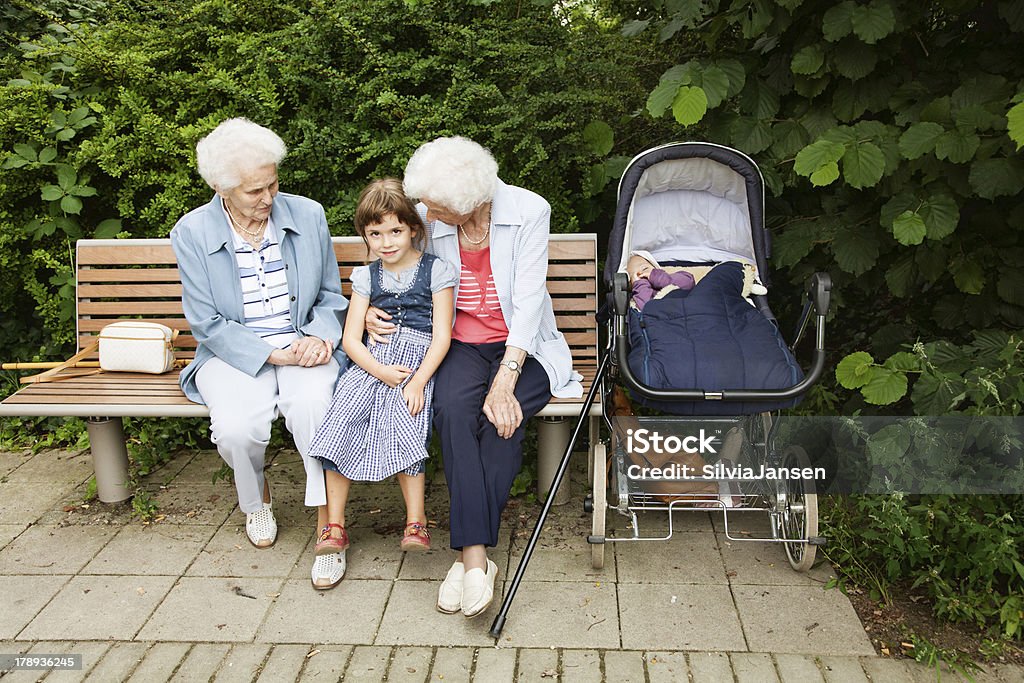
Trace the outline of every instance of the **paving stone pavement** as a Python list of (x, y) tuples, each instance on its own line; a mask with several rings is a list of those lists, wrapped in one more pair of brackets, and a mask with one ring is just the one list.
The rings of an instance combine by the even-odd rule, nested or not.
[[(936, 680), (936, 673), (912, 662), (877, 657), (845, 595), (823, 588), (829, 577), (827, 565), (802, 575), (791, 572), (780, 547), (742, 542), (713, 515), (699, 511), (674, 521), (675, 536), (666, 542), (609, 544), (604, 569), (592, 569), (586, 538), (591, 518), (581, 511), (583, 465), (576, 463), (573, 502), (553, 511), (498, 641), (487, 633), (500, 601), (475, 620), (434, 610), (438, 583), (453, 558), (446, 548), (447, 496), (440, 474), (428, 487), (428, 512), (437, 522), (432, 552), (403, 555), (397, 548), (403, 518), (400, 493), (394, 483), (354, 486), (349, 519), (352, 540), (346, 579), (333, 591), (317, 592), (309, 584), (315, 516), (301, 505), (302, 466), (295, 451), (276, 452), (269, 468), (280, 532), (275, 548), (259, 551), (248, 544), (230, 482), (212, 480), (221, 462), (212, 450), (179, 454), (143, 483), (160, 507), (157, 519), (146, 525), (131, 517), (129, 505), (82, 504), (92, 467), (88, 453), (56, 452), (0, 454), (0, 654), (81, 654), (81, 671), (0, 671), (4, 683), (22, 681), (487, 681), (643, 682), (694, 681), (863, 683)], [(491, 553), (499, 568), (498, 590), (504, 595), (532, 529), (538, 506), (513, 501), (506, 512), (500, 545)], [(995, 683), (1024, 683), (1023, 668), (991, 665), (974, 680)], [(622, 530), (627, 519), (608, 520)], [(667, 521), (651, 519), (654, 530)], [(946, 671), (942, 680), (959, 680)]]

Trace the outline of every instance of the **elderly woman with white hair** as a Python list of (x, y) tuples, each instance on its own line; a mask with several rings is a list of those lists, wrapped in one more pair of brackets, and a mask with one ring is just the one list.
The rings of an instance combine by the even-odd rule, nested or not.
[[(461, 275), (456, 288), (456, 312), (450, 349), (436, 376), (434, 392), (434, 425), (441, 441), (445, 474), (450, 494), (450, 545), (459, 555), (440, 587), (436, 609), (446, 613), (462, 612), (467, 618), (481, 614), (492, 601), (497, 565), (487, 558), (486, 549), (497, 545), (500, 517), (521, 464), (525, 422), (554, 397), (579, 397), (582, 393), (581, 376), (573, 372), (569, 346), (556, 327), (552, 301), (546, 289), (550, 219), (550, 204), (536, 193), (501, 182), (496, 161), (486, 149), (471, 140), (455, 137), (438, 139), (420, 146), (406, 166), (404, 180), (405, 193), (420, 200), (419, 210), (429, 229), (428, 251), (450, 262)], [(377, 336), (394, 330), (377, 319), (388, 317), (377, 310), (367, 314), (367, 327)]]
[[(170, 234), (183, 284), (183, 309), (197, 344), (195, 358), (180, 375), (182, 389), (191, 400), (209, 406), (212, 439), (225, 462), (232, 468), (241, 511), (246, 514), (246, 535), (256, 548), (272, 547), (278, 534), (269, 484), (264, 474), (264, 460), (274, 418), (283, 414), (306, 470), (305, 504), (318, 507), (318, 529), (327, 524), (325, 478), (318, 460), (306, 456), (310, 442), (328, 407), (338, 375), (348, 362), (340, 343), (347, 301), (342, 295), (339, 274), (323, 207), (311, 199), (279, 192), (277, 168), (287, 152), (284, 142), (272, 131), (240, 117), (224, 121), (197, 144), (198, 171), (216, 194), (209, 203), (182, 216)], [(345, 571), (345, 553), (316, 557), (310, 576), (315, 589), (337, 586)]]

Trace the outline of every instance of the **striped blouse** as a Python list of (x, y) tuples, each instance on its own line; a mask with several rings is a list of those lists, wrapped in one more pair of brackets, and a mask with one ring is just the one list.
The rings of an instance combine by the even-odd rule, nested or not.
[(461, 250), (461, 270), (455, 305), (456, 310), (452, 337), (462, 342), (478, 344), (496, 342), (506, 340), (509, 332), (502, 313), (490, 261), (490, 247), (474, 252)]
[(245, 326), (276, 348), (285, 348), (298, 337), (290, 316), (288, 283), (276, 231), (269, 221), (261, 244), (257, 249), (244, 240), (237, 232), (233, 231), (235, 257), (241, 282), (245, 321)]

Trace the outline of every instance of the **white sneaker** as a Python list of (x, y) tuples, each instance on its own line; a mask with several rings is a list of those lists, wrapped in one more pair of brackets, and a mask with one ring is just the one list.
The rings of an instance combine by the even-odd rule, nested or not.
[(335, 554), (315, 556), (311, 572), (311, 580), (314, 590), (328, 590), (335, 587), (343, 578), (346, 570), (346, 550)]
[(273, 546), (276, 541), (277, 531), (277, 525), (270, 503), (264, 503), (262, 509), (247, 514), (246, 523), (246, 533), (251, 543), (258, 548), (265, 548)]
[(474, 617), (484, 612), (490, 604), (493, 598), (493, 591), (497, 570), (496, 564), (488, 558), (486, 574), (483, 569), (476, 568), (466, 571), (463, 582), (462, 613), (467, 617)]
[(448, 571), (444, 580), (440, 586), (436, 606), (438, 611), (448, 614), (454, 614), (461, 610), (463, 594), (463, 582), (465, 574), (464, 564), (460, 561), (456, 561)]

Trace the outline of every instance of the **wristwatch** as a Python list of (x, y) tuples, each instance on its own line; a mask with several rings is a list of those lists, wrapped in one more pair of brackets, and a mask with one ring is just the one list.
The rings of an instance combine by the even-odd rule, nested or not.
[(512, 360), (501, 361), (500, 365), (501, 365), (518, 374), (521, 374), (521, 365), (518, 361)]

